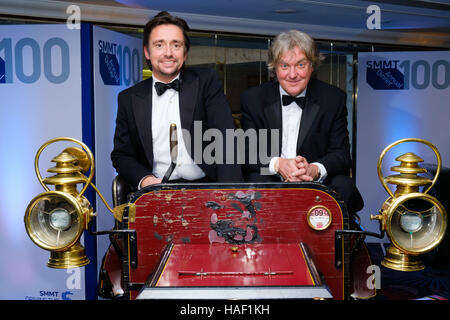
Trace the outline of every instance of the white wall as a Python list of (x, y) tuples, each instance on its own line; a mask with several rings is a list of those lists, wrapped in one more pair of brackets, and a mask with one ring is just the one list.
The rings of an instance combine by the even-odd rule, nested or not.
[[(359, 53), (358, 58), (357, 132), (357, 150), (356, 169), (357, 184), (365, 201), (365, 206), (360, 214), (363, 226), (370, 231), (378, 232), (378, 221), (369, 221), (370, 214), (376, 215), (382, 204), (389, 196), (382, 186), (377, 175), (377, 161), (383, 149), (395, 141), (405, 138), (422, 138), (434, 144), (438, 149), (442, 158), (443, 166), (450, 167), (450, 135), (449, 131), (450, 111), (450, 92), (449, 88), (450, 80), (450, 51), (434, 51), (432, 52), (387, 52)], [(420, 156), (427, 163), (436, 164), (436, 159), (432, 150), (425, 145), (411, 142), (395, 147), (387, 153), (383, 161), (383, 176), (396, 174), (389, 169), (397, 164), (396, 157), (407, 152), (413, 152)], [(396, 71), (400, 85), (403, 76), (404, 88), (396, 89), (375, 89), (369, 84), (376, 81), (380, 86), (388, 83), (379, 76), (384, 74), (384, 79), (389, 78), (389, 74), (395, 76)], [(379, 69), (380, 63), (384, 64), (384, 69)], [(368, 241), (376, 241), (376, 238), (369, 238)], [(367, 77), (369, 73), (369, 83)]]
[[(79, 30), (70, 30), (64, 25), (1, 25), (0, 30), (0, 58), (5, 60), (6, 70), (6, 83), (0, 83), (0, 238), (2, 257), (0, 267), (0, 299), (60, 299), (64, 297), (72, 299), (84, 299), (84, 274), (81, 269), (63, 270), (50, 269), (46, 265), (50, 254), (36, 246), (27, 235), (24, 225), (24, 217), (26, 208), (31, 199), (44, 191), (36, 177), (34, 169), (34, 161), (36, 153), (41, 145), (49, 139), (61, 136), (67, 136), (82, 140), (80, 36)], [(56, 164), (49, 161), (66, 147), (62, 142), (45, 148), (41, 155), (40, 163), (41, 175), (45, 177), (53, 175), (45, 171)]]

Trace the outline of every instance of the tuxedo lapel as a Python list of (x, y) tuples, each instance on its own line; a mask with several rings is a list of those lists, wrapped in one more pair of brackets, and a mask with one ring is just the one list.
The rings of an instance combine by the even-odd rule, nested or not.
[[(266, 107), (264, 108), (264, 112), (269, 129), (275, 129), (279, 130), (279, 147), (278, 154), (281, 154), (282, 138), (282, 118), (281, 103), (279, 91), (278, 83), (273, 83), (273, 84), (268, 91)], [(270, 143), (269, 136), (267, 143)]]
[(192, 123), (193, 125), (194, 112), (196, 104), (199, 85), (199, 79), (190, 74), (189, 71), (183, 71), (181, 79), (182, 79), (181, 89), (179, 94), (179, 98), (180, 118), (182, 128), (191, 131)]
[(152, 91), (153, 79), (151, 78), (142, 83), (142, 85), (136, 93), (132, 95), (132, 103), (133, 111), (135, 118), (136, 124), (141, 141), (142, 141), (144, 150), (146, 154), (147, 159), (151, 165), (153, 161), (152, 129), (151, 122), (152, 124)]
[(302, 112), (301, 122), (297, 142), (297, 155), (308, 133), (311, 129), (313, 123), (319, 111), (320, 107), (316, 102), (313, 92), (313, 85), (311, 80), (308, 86), (306, 96), (306, 101), (305, 106)]

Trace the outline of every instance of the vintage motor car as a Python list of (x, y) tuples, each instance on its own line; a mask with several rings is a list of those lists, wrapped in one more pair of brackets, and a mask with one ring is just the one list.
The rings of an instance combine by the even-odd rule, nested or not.
[[(447, 218), (445, 209), (439, 201), (428, 193), (439, 175), (441, 160), (438, 150), (428, 141), (413, 138), (400, 140), (386, 147), (380, 157), (377, 168), (380, 180), (389, 195), (378, 215), (371, 217), (380, 222), (380, 234), (362, 230), (357, 219), (350, 217), (339, 195), (324, 185), (313, 182), (291, 183), (203, 183), (181, 184), (166, 181), (132, 192), (120, 176), (115, 177), (113, 184), (113, 209), (109, 206), (93, 183), (94, 161), (92, 153), (84, 143), (71, 138), (63, 137), (49, 140), (38, 150), (35, 160), (36, 174), (45, 191), (31, 200), (24, 217), (27, 234), (35, 244), (50, 252), (49, 267), (56, 268), (80, 267), (89, 263), (79, 239), (96, 216), (84, 193), (89, 186), (93, 186), (114, 216), (116, 226), (111, 230), (94, 232), (95, 235), (108, 234), (111, 242), (101, 264), (98, 288), (99, 296), (110, 299), (366, 299), (376, 296), (376, 286), (367, 271), (372, 262), (364, 242), (366, 235), (383, 238), (386, 232), (391, 244), (382, 265), (404, 272), (424, 268), (419, 256), (435, 247), (441, 242), (446, 229)], [(438, 170), (432, 180), (418, 175), (426, 171), (417, 164), (422, 160), (412, 152), (395, 158), (401, 163), (391, 169), (398, 173), (384, 178), (381, 171), (382, 160), (389, 149), (403, 142), (425, 143), (436, 153)], [(48, 145), (58, 141), (76, 142), (80, 147), (68, 147), (52, 160), (57, 165), (47, 170), (54, 176), (43, 179), (38, 169), (39, 155)], [(393, 193), (386, 183), (397, 185)], [(81, 191), (77, 190), (77, 184), (83, 184)]]

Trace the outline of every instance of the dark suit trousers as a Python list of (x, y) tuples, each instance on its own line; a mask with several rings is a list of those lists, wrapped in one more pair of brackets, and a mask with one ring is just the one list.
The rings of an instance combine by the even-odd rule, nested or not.
[(328, 186), (332, 189), (336, 191), (342, 198), (347, 207), (350, 216), (354, 215), (357, 212), (363, 208), (364, 202), (360, 193), (356, 187), (353, 181), (350, 177), (343, 175), (336, 175), (325, 179), (324, 184)]

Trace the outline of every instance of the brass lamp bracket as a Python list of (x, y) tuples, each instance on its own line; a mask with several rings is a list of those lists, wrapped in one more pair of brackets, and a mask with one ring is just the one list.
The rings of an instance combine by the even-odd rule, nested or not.
[(80, 170), (83, 173), (90, 171), (87, 178), (82, 174), (82, 181), (84, 185), (77, 197), (81, 199), (88, 186), (91, 185), (97, 193), (109, 211), (114, 214), (114, 210), (110, 207), (106, 201), (103, 196), (97, 188), (92, 182), (94, 175), (94, 168), (95, 166), (94, 157), (90, 149), (82, 142), (73, 138), (67, 137), (57, 137), (49, 140), (42, 145), (39, 149), (35, 157), (35, 170), (38, 180), (45, 190), (45, 191), (49, 192), (50, 190), (45, 182), (49, 180), (49, 178), (45, 179), (42, 178), (39, 168), (39, 162), (40, 156), (43, 150), (48, 146), (56, 142), (62, 141), (66, 141), (73, 142), (77, 144), (84, 149), (73, 147), (66, 148), (62, 153), (67, 153), (75, 159)]
[(44, 182), (39, 169), (39, 162), (40, 156), (43, 150), (49, 145), (59, 141), (68, 141), (73, 142), (81, 146), (84, 150), (87, 160), (85, 156), (81, 157), (80, 156), (81, 153), (73, 150), (76, 148), (69, 149), (65, 149), (69, 152), (72, 151), (74, 156), (78, 159), (82, 159), (81, 163), (82, 163), (81, 167), (83, 172), (87, 172), (86, 168), (90, 168), (90, 173), (88, 177), (84, 186), (80, 192), (78, 196), (81, 197), (84, 193), (89, 185), (92, 181), (94, 176), (94, 158), (92, 153), (88, 147), (84, 143), (73, 138), (67, 137), (58, 137), (50, 140), (43, 144), (39, 149), (35, 157), (35, 171), (38, 179), (43, 188), (48, 192), (50, 190)]
[(440, 154), (437, 148), (431, 143), (423, 139), (415, 138), (406, 138), (397, 141), (387, 146), (382, 152), (378, 160), (377, 167), (378, 176), (380, 181), (384, 188), (392, 198), (396, 198), (392, 192), (387, 185), (382, 173), (382, 162), (387, 152), (392, 148), (402, 143), (409, 142), (416, 142), (424, 144), (431, 148), (435, 154), (437, 161), (437, 168), (436, 173), (431, 183), (423, 193), (428, 193), (435, 184), (439, 176), (442, 162)]

